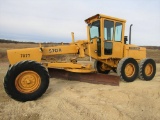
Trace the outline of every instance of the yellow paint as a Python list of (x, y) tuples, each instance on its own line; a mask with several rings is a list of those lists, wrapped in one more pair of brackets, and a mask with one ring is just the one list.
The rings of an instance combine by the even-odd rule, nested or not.
[(42, 48), (43, 50), (42, 55), (47, 56), (55, 55), (62, 54), (69, 54), (78, 53), (78, 51), (79, 47), (77, 45), (71, 44), (69, 45), (63, 45), (51, 47), (46, 47)]
[(153, 73), (153, 68), (152, 64), (148, 63), (145, 68), (145, 73), (148, 77), (149, 76)]
[(132, 77), (134, 75), (135, 71), (135, 66), (132, 64), (130, 63), (126, 65), (125, 69), (125, 73), (127, 77)]
[(74, 32), (71, 32), (72, 39), (72, 43), (76, 42), (75, 41), (74, 36)]
[[(85, 55), (91, 56), (93, 58), (104, 63), (103, 68), (103, 70), (109, 70), (113, 68), (115, 69), (122, 58), (131, 57), (135, 59), (139, 62), (142, 59), (146, 58), (146, 48), (145, 48), (130, 44), (129, 45), (124, 43), (124, 39), (125, 27), (126, 20), (114, 17), (104, 15), (100, 14), (97, 14), (85, 20), (87, 24), (87, 40), (81, 40), (75, 41), (74, 38), (73, 32), (72, 35), (72, 41), (70, 44), (66, 45), (63, 44), (58, 46), (48, 47), (44, 47), (40, 45), (38, 48), (34, 48), (9, 50), (7, 51), (10, 64), (12, 65), (20, 61), (27, 60), (33, 60), (38, 62), (42, 62), (41, 61), (42, 56), (51, 56), (63, 54), (78, 54), (80, 58), (81, 57), (85, 57)], [(95, 71), (92, 68), (91, 64), (87, 66), (85, 66), (81, 64), (77, 64), (76, 62), (72, 61), (68, 63), (60, 62), (56, 62), (52, 63), (48, 61), (42, 61), (45, 63), (41, 63), (44, 65), (49, 68), (61, 68), (74, 72), (91, 72)], [(91, 27), (100, 28), (96, 31), (101, 32), (91, 39), (91, 32), (93, 32), (89, 30), (93, 28)], [(130, 76), (132, 76), (130, 72), (126, 73)], [(97, 22), (99, 23), (93, 26), (93, 24)], [(132, 67), (132, 64), (128, 66)], [(133, 68), (132, 73), (134, 70)]]
[(79, 69), (84, 67), (80, 64), (66, 63), (48, 63), (47, 67), (52, 68), (76, 68)]
[(21, 73), (16, 77), (15, 83), (16, 89), (22, 93), (32, 93), (38, 89), (41, 83), (41, 79), (40, 77), (36, 72), (32, 71), (25, 71)]
[(35, 60), (33, 61), (41, 62), (42, 54), (42, 53), (40, 49), (41, 48), (27, 48), (25, 49), (19, 49), (7, 50), (7, 53), (10, 64), (12, 65), (18, 62), (26, 60)]
[(125, 45), (124, 48), (124, 57), (131, 57), (137, 60), (140, 60), (146, 58), (146, 48), (137, 46), (135, 45)]

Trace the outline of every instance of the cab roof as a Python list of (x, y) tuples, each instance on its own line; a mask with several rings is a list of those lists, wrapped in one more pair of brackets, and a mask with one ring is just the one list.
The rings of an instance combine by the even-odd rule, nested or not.
[(86, 23), (89, 23), (90, 20), (97, 18), (97, 19), (100, 18), (105, 18), (110, 19), (115, 21), (126, 22), (126, 20), (118, 18), (105, 15), (101, 14), (97, 14), (93, 16), (92, 16), (85, 20)]

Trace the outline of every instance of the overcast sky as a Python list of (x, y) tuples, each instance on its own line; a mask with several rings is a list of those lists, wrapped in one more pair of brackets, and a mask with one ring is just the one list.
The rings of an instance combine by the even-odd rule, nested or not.
[(71, 42), (71, 32), (75, 33), (75, 40), (82, 39), (87, 39), (86, 26), (85, 19), (98, 13), (121, 18), (127, 20), (126, 27), (125, 35), (128, 35), (129, 29), (129, 25), (133, 23), (132, 32), (132, 43), (139, 45), (156, 45), (160, 46), (160, 0), (0, 0), (0, 38), (16, 40), (24, 41), (45, 42)]

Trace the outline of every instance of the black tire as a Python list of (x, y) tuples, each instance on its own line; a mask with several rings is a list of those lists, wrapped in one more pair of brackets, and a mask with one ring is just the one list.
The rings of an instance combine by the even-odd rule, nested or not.
[[(148, 81), (153, 79), (156, 73), (156, 64), (154, 60), (152, 59), (147, 58), (142, 60), (141, 60), (139, 64), (139, 77), (140, 79)], [(145, 69), (149, 69), (147, 70), (145, 72)]]
[[(41, 64), (34, 61), (22, 61), (10, 67), (4, 79), (4, 87), (7, 94), (12, 98), (18, 101), (22, 101), (23, 102), (28, 101), (35, 100), (43, 95), (47, 89), (49, 84), (49, 75), (45, 67), (41, 65)], [(24, 82), (25, 84), (24, 89), (22, 86), (21, 82)], [(26, 79), (27, 81), (28, 79), (29, 83), (25, 81)], [(25, 86), (28, 85), (27, 87)], [(23, 79), (24, 81), (22, 81)], [(32, 74), (29, 74), (30, 73)], [(25, 91), (22, 91), (23, 90)]]
[[(132, 58), (124, 58), (120, 60), (117, 68), (117, 73), (120, 77), (121, 79), (127, 82), (133, 82), (138, 76), (139, 68), (138, 64), (136, 60)], [(128, 74), (127, 72), (128, 70)]]
[(103, 63), (99, 61), (95, 61), (95, 68), (96, 68), (98, 73), (107, 74), (111, 71), (109, 70), (102, 70), (102, 68), (101, 68)]
[(112, 71), (116, 73), (117, 73), (117, 69), (115, 68), (113, 68)]

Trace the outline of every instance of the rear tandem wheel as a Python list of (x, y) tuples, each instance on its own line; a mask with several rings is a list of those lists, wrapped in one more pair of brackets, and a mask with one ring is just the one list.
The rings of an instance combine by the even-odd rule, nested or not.
[(34, 100), (40, 97), (41, 97), (48, 87), (49, 83), (49, 75), (45, 67), (44, 68), (41, 64), (34, 61), (22, 61), (10, 67), (4, 79), (4, 87), (7, 94), (12, 98), (16, 100), (26, 102), (24, 101), (29, 101)]
[(139, 68), (138, 64), (136, 60), (132, 58), (124, 58), (120, 60), (117, 68), (117, 73), (120, 77), (122, 79), (127, 82), (133, 82), (138, 76)]
[(154, 60), (149, 58), (148, 58), (141, 60), (139, 64), (139, 78), (143, 80), (150, 81), (148, 80), (152, 80), (156, 73), (156, 64)]

